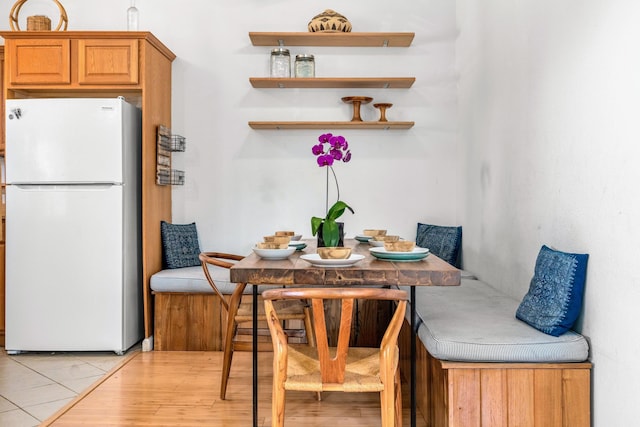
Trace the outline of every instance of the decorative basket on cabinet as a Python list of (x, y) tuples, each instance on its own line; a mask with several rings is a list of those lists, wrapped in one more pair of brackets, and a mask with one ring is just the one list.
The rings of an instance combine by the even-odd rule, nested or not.
[[(51, 30), (51, 21), (47, 16), (41, 15), (27, 16), (27, 31), (46, 31)], [(10, 26), (13, 31), (21, 31), (19, 23), (19, 14), (22, 7), (29, 0), (18, 0), (13, 6), (10, 12), (9, 20)], [(55, 29), (57, 31), (62, 29), (63, 31), (67, 29), (68, 19), (66, 11), (62, 5), (58, 0), (52, 0), (58, 7), (60, 14), (58, 23)]]

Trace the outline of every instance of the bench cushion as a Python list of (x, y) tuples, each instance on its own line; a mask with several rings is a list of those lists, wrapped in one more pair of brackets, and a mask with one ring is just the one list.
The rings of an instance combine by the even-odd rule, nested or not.
[[(205, 276), (201, 266), (161, 270), (150, 277), (150, 286), (153, 292), (209, 293), (213, 294), (214, 292)], [(211, 276), (220, 291), (223, 295), (231, 295), (235, 289), (237, 284), (230, 282), (230, 274), (228, 269), (212, 265), (208, 265)], [(266, 289), (274, 287), (270, 285), (260, 285), (258, 291), (260, 293)], [(248, 294), (252, 294), (252, 286), (247, 286), (243, 293)]]
[[(150, 282), (150, 286), (153, 291), (160, 292), (210, 293), (214, 292), (207, 280), (202, 269), (202, 265), (171, 269), (166, 269), (152, 275)], [(209, 270), (214, 281), (222, 294), (231, 294), (235, 288), (235, 284), (230, 283), (229, 269), (215, 266), (209, 266)]]
[[(445, 287), (416, 287), (416, 311), (419, 318), (418, 336), (432, 356), (442, 360), (484, 362), (543, 362), (552, 363), (585, 361), (588, 357), (588, 344), (585, 338), (574, 331), (570, 331), (558, 337), (548, 335), (515, 318), (515, 315), (519, 302), (485, 283), (478, 280), (461, 279), (461, 286)], [(407, 309), (407, 319), (411, 312)]]

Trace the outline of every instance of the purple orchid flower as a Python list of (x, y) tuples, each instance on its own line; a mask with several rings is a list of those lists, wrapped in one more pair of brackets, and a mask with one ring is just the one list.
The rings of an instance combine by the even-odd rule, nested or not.
[[(319, 167), (328, 167), (327, 172), (327, 185), (328, 183), (328, 173), (330, 168), (336, 184), (338, 199), (340, 199), (340, 191), (336, 175), (333, 166), (334, 162), (339, 161), (346, 163), (351, 160), (351, 153), (348, 142), (343, 135), (334, 135), (331, 133), (323, 133), (318, 138), (318, 143), (312, 146), (312, 152), (315, 157)], [(328, 209), (328, 187), (327, 189), (327, 211)]]

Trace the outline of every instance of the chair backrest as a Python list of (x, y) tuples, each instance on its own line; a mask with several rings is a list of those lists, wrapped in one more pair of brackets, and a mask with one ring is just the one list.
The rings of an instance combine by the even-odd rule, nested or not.
[[(286, 347), (287, 342), (276, 312), (273, 307), (272, 300), (295, 299), (311, 299), (313, 313), (315, 338), (323, 383), (330, 383), (343, 384), (353, 315), (354, 300), (359, 299), (388, 300), (397, 302), (396, 309), (382, 340), (380, 347), (381, 352), (388, 357), (393, 357), (397, 343), (397, 338), (406, 312), (407, 295), (405, 291), (393, 289), (367, 288), (283, 288), (266, 290), (262, 295), (265, 301), (267, 320), (274, 339), (274, 344), (280, 348)], [(341, 315), (336, 350), (332, 356), (328, 343), (327, 331), (324, 312), (324, 300), (341, 300)]]
[(419, 223), (417, 225), (416, 245), (424, 248), (428, 248), (430, 252), (457, 268), (461, 267), (460, 257), (462, 234), (462, 226), (443, 226)]
[[(229, 303), (216, 285), (207, 266), (208, 264), (229, 269), (235, 264), (231, 262), (225, 261), (225, 259), (237, 261), (241, 260), (245, 257), (239, 255), (217, 252), (203, 252), (199, 254), (199, 258), (205, 276), (215, 294), (219, 297), (221, 302), (226, 310), (229, 311)], [(240, 298), (244, 289), (247, 284), (241, 283), (236, 286), (234, 294), (238, 293)]]

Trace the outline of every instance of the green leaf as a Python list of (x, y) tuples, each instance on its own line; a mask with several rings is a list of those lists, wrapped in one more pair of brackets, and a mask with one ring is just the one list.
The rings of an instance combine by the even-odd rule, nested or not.
[(339, 226), (334, 220), (328, 220), (323, 223), (323, 238), (325, 246), (330, 247), (337, 246), (339, 242)]
[(328, 210), (326, 218), (312, 217), (311, 222), (312, 235), (316, 235), (321, 225), (322, 225), (322, 237), (326, 246), (337, 246), (339, 242), (339, 227), (336, 221), (344, 212), (347, 209), (353, 213), (354, 213), (353, 209), (344, 202), (342, 201), (338, 201)]
[(315, 236), (321, 224), (323, 223), (324, 219), (322, 218), (316, 217), (312, 217), (311, 219), (311, 223), (312, 235)]
[(353, 209), (344, 202), (342, 201), (337, 201), (328, 211), (326, 219), (330, 221), (334, 221), (338, 218), (344, 213), (345, 209), (349, 209), (352, 213), (354, 213)]

